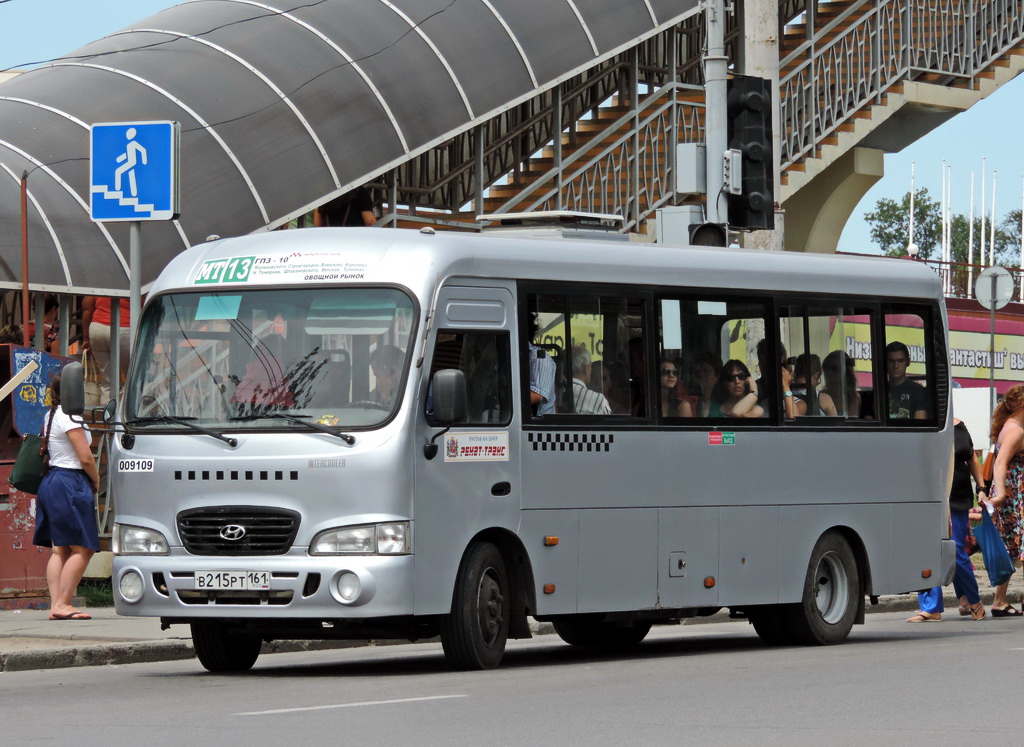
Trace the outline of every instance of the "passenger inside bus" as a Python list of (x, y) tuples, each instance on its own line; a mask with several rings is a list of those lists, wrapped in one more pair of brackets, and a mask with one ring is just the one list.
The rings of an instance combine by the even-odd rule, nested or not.
[(759, 341), (756, 348), (761, 377), (757, 382), (760, 399), (758, 403), (765, 415), (772, 411), (774, 399), (770, 383), (774, 377), (772, 370), (778, 371), (779, 381), (779, 390), (782, 396), (785, 418), (790, 419), (796, 417), (796, 409), (791, 389), (792, 379), (792, 371), (787, 361), (785, 346), (780, 344), (781, 359), (775, 364), (772, 360), (770, 340), (766, 338)]
[(889, 417), (897, 419), (925, 419), (929, 418), (928, 407), (929, 398), (925, 389), (920, 384), (907, 378), (907, 370), (910, 364), (910, 353), (907, 345), (897, 340), (886, 345), (886, 363), (888, 382)]
[(818, 389), (821, 380), (822, 368), (819, 355), (804, 353), (797, 356), (793, 372), (791, 387), (796, 415), (800, 417), (809, 415), (814, 416), (825, 414), (820, 407), (818, 399)]
[(695, 354), (691, 367), (692, 380), (698, 392), (694, 410), (697, 417), (709, 417), (712, 400), (712, 393), (720, 375), (722, 364), (721, 358), (714, 353), (703, 351)]
[(858, 392), (854, 359), (843, 350), (834, 350), (825, 357), (822, 366), (825, 383), (819, 397), (819, 404), (825, 415), (849, 417), (858, 417), (861, 409), (861, 396)]
[(758, 391), (756, 383), (745, 363), (736, 359), (726, 362), (713, 393), (710, 413), (711, 417), (730, 417), (759, 418), (764, 415), (764, 410), (758, 403)]
[(530, 377), (530, 402), (536, 416), (555, 413), (557, 368), (555, 361), (541, 348), (535, 343), (539, 330), (539, 324), (535, 313), (531, 313), (529, 317), (529, 327), (528, 354)]
[(662, 417), (684, 417), (688, 418), (693, 416), (693, 409), (690, 402), (681, 394), (680, 367), (674, 357), (663, 354), (661, 360), (659, 368), (660, 394), (660, 413)]
[(590, 389), (587, 385), (591, 376), (591, 357), (589, 352), (584, 346), (573, 346), (572, 351), (572, 360), (573, 376), (572, 383), (574, 412), (578, 414), (593, 415), (609, 415), (612, 411), (609, 403), (603, 393)]
[(254, 358), (246, 365), (245, 373), (238, 383), (230, 401), (238, 404), (242, 415), (250, 414), (258, 407), (292, 407), (294, 403), (294, 396), (289, 388), (282, 362), (284, 358), (286, 341), (281, 334), (273, 333), (258, 340), (252, 350)]
[(628, 415), (630, 411), (628, 382), (619, 361), (593, 361), (590, 388), (602, 392), (609, 404), (613, 415)]

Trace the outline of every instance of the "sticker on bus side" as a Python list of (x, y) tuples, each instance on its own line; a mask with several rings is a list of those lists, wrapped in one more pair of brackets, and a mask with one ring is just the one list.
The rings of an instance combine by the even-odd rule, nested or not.
[(445, 462), (509, 461), (509, 432), (477, 432), (461, 433), (449, 433), (445, 438), (445, 449), (444, 458)]
[(153, 472), (155, 468), (155, 460), (151, 459), (118, 459), (117, 467), (119, 472)]
[(708, 432), (708, 445), (735, 445), (735, 432)]

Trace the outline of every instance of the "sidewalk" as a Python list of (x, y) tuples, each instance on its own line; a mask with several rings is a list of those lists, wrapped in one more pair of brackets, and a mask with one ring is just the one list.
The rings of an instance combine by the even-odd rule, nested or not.
[[(194, 658), (188, 625), (176, 625), (161, 631), (159, 618), (118, 617), (113, 608), (84, 608), (94, 619), (85, 621), (50, 621), (48, 610), (0, 610), (0, 672), (166, 661)], [(391, 643), (383, 641), (277, 641), (264, 645), (264, 654), (271, 653), (331, 649)], [(867, 613), (890, 612), (912, 612), (918, 608), (916, 594), (881, 596), (878, 605), (867, 605)], [(1017, 608), (1024, 592), (1024, 575), (1019, 568), (1010, 581), (1008, 597)], [(980, 566), (976, 571), (983, 602), (989, 607), (993, 596), (986, 573)], [(957, 617), (957, 602), (951, 586), (945, 589), (944, 600), (947, 616)], [(724, 611), (713, 616), (684, 621), (687, 625), (728, 621), (728, 614)], [(551, 624), (531, 622), (534, 635), (552, 633)]]

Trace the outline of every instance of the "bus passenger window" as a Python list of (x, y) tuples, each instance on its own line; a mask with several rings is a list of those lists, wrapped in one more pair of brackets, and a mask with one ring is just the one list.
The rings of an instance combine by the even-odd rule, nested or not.
[(784, 345), (789, 348), (792, 376), (789, 388), (794, 413), (786, 416), (800, 419), (800, 425), (830, 425), (826, 418), (871, 419), (874, 383), (872, 365), (872, 312), (869, 308), (841, 307), (825, 303), (781, 306), (780, 335)]
[[(534, 417), (583, 416), (590, 418), (626, 415), (642, 416), (646, 408), (645, 394), (651, 372), (644, 366), (643, 303), (639, 298), (602, 295), (581, 290), (577, 292), (527, 293), (526, 317), (521, 328), (527, 332), (522, 341), (524, 372), (523, 378), (524, 392)], [(547, 383), (553, 378), (554, 392), (552, 396)]]

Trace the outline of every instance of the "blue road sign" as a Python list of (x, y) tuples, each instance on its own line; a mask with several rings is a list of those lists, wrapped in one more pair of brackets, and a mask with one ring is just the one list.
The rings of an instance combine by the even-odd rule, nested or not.
[(178, 144), (180, 127), (175, 121), (94, 124), (91, 129), (90, 166), (90, 190), (91, 218), (95, 221), (127, 221), (170, 220), (178, 215)]

